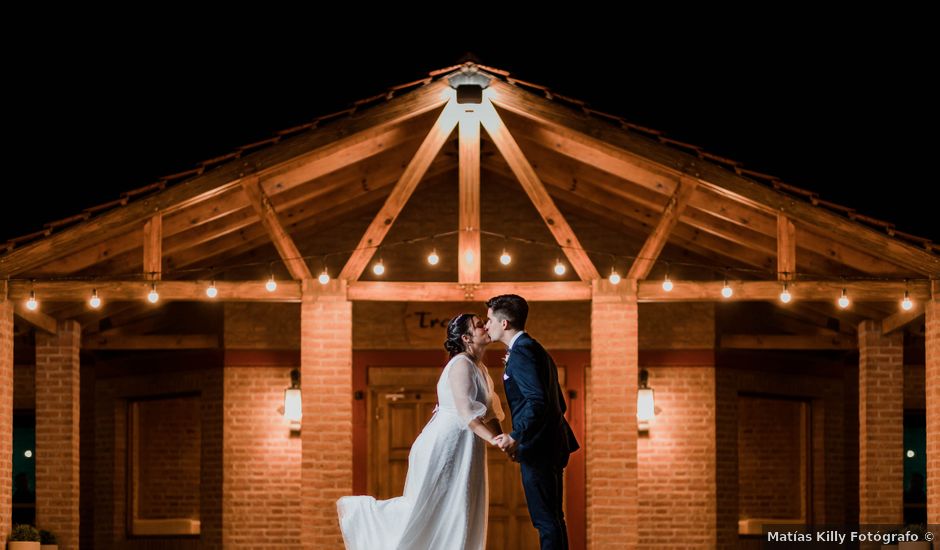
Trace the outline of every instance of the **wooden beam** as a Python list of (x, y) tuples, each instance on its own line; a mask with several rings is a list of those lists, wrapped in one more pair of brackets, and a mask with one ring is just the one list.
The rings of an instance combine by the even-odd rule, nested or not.
[(301, 134), (275, 147), (267, 148), (245, 156), (237, 162), (230, 162), (153, 195), (105, 213), (75, 227), (27, 245), (0, 256), (0, 277), (26, 272), (76, 250), (121, 234), (158, 212), (166, 214), (182, 209), (235, 188), (243, 177), (253, 173), (262, 177), (282, 169), (284, 163), (294, 161), (306, 152), (315, 156), (319, 150), (325, 154), (343, 156), (347, 145), (361, 141), (365, 134), (374, 136), (384, 134), (389, 127), (413, 118), (437, 108), (453, 96), (453, 89), (443, 80), (426, 85), (392, 100), (378, 108), (370, 109), (330, 124), (320, 130)]
[(447, 104), (395, 186), (385, 203), (369, 226), (340, 274), (339, 278), (349, 281), (357, 280), (408, 200), (445, 142), (457, 124), (460, 110), (454, 98)]
[[(812, 301), (835, 302), (841, 294), (842, 288), (846, 288), (848, 295), (853, 302), (873, 301), (878, 302), (899, 302), (907, 287), (913, 300), (922, 300), (928, 295), (928, 281), (896, 282), (872, 281), (852, 281), (840, 282), (799, 280), (790, 282), (788, 286), (793, 302)], [(639, 281), (638, 300), (645, 302), (716, 302), (723, 301), (720, 292), (723, 286), (723, 281), (674, 281), (674, 288), (671, 292), (664, 291), (659, 281)], [(729, 301), (779, 301), (779, 295), (782, 289), (781, 283), (774, 281), (728, 281), (734, 295)]]
[(159, 349), (214, 349), (219, 348), (219, 336), (215, 334), (149, 335), (102, 335), (82, 338), (82, 348), (97, 350), (136, 350)]
[(700, 186), (730, 199), (774, 214), (781, 212), (793, 220), (811, 225), (826, 235), (830, 235), (913, 271), (927, 275), (940, 275), (940, 258), (921, 248), (892, 238), (885, 234), (757, 183), (711, 162), (704, 161), (693, 155), (661, 144), (640, 135), (600, 123), (595, 119), (565, 108), (504, 82), (494, 80), (484, 93), (497, 106), (534, 121), (585, 144), (592, 151), (618, 160), (625, 170), (631, 166), (639, 168), (642, 174), (623, 174), (627, 179), (654, 188), (660, 184), (662, 192), (671, 193), (680, 175), (700, 179)]
[(478, 302), (500, 294), (514, 293), (523, 296), (530, 301), (583, 301), (591, 299), (591, 286), (583, 282), (521, 282), (487, 283), (464, 285), (456, 283), (421, 282), (385, 282), (357, 281), (349, 284), (348, 296), (350, 300), (359, 301), (433, 301)]
[(30, 311), (20, 300), (14, 304), (14, 315), (31, 326), (46, 333), (53, 334), (57, 334), (57, 319), (40, 311)]
[(900, 311), (888, 317), (882, 319), (882, 335), (886, 335), (901, 329), (922, 317), (925, 313), (925, 304), (923, 300), (918, 300), (909, 311)]
[(857, 339), (851, 336), (839, 335), (789, 335), (767, 334), (758, 335), (742, 334), (722, 334), (720, 338), (719, 348), (724, 349), (754, 349), (765, 350), (774, 349), (797, 350), (846, 350), (857, 349)]
[(162, 244), (163, 240), (162, 221), (162, 215), (159, 213), (153, 216), (144, 224), (143, 233), (143, 268), (144, 276), (152, 280), (160, 280), (162, 275)]
[(792, 279), (797, 272), (796, 259), (796, 249), (795, 226), (784, 214), (777, 214), (777, 276), (778, 280), (787, 280)]
[[(273, 292), (267, 292), (264, 280), (236, 282), (216, 281), (216, 286), (219, 292), (216, 298), (208, 298), (205, 291), (210, 281), (163, 281), (156, 283), (161, 302), (167, 300), (190, 301), (252, 301), (275, 302), (300, 302), (300, 281), (278, 281), (277, 289)], [(91, 294), (92, 289), (97, 289), (100, 297), (105, 304), (111, 301), (146, 301), (150, 288), (150, 282), (144, 281), (98, 280), (100, 281), (36, 281), (31, 284), (39, 300), (51, 301), (86, 301)], [(29, 296), (30, 281), (10, 281), (10, 299), (24, 300)]]
[(483, 103), (480, 107), (480, 119), (482, 124), (532, 202), (582, 281), (589, 281), (601, 277), (571, 228), (552, 200), (538, 176), (488, 99), (484, 98)]
[(477, 115), (464, 112), (459, 123), (459, 204), (458, 239), (458, 281), (464, 284), (481, 282), (481, 262), (480, 203), (480, 123)]
[(260, 219), (263, 226), (291, 275), (296, 280), (313, 279), (313, 276), (301, 254), (288, 233), (284, 230), (270, 201), (262, 189), (259, 180), (255, 178), (247, 178), (242, 181), (242, 188)]
[(678, 188), (667, 204), (657, 225), (644, 244), (633, 263), (627, 276), (628, 279), (642, 280), (646, 278), (659, 256), (669, 237), (679, 220), (697, 186), (697, 182), (688, 178), (682, 178)]

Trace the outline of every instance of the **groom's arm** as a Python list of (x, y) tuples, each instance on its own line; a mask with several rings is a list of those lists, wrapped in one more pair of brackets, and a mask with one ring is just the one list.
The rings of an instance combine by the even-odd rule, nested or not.
[(512, 376), (524, 399), (524, 405), (517, 415), (513, 419), (513, 432), (509, 435), (524, 449), (530, 444), (532, 434), (537, 433), (545, 422), (546, 416), (546, 397), (545, 390), (540, 379), (536, 362), (530, 349), (520, 347), (519, 351), (514, 349), (512, 353), (518, 353), (517, 357), (512, 366)]

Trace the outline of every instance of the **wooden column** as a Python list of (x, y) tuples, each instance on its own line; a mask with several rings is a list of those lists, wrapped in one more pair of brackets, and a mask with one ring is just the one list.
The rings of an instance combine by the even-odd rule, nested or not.
[(301, 535), (301, 545), (303, 549), (342, 548), (343, 544), (337, 517), (336, 502), (339, 497), (353, 494), (352, 390), (352, 303), (347, 300), (345, 281), (340, 279), (323, 286), (315, 280), (304, 281), (304, 294), (301, 306), (301, 383), (303, 399), (302, 406), (302, 473), (301, 514), (304, 519)]
[(933, 281), (932, 298), (925, 304), (926, 326), (926, 419), (927, 445), (926, 450), (927, 462), (927, 520), (930, 525), (940, 524), (940, 282)]
[(6, 283), (0, 280), (0, 543), (4, 543), (11, 527), (13, 482), (12, 461), (13, 391), (14, 384), (13, 361), (13, 303), (6, 299)]
[(81, 337), (81, 326), (75, 321), (59, 321), (57, 334), (36, 333), (36, 371), (35, 375), (36, 407), (36, 523), (56, 534), (60, 548), (74, 549), (79, 547), (79, 421), (80, 387), (79, 356)]
[(480, 126), (478, 116), (474, 113), (464, 113), (459, 123), (459, 212), (458, 279), (460, 283), (479, 283), (481, 279), (480, 270), (481, 263), (480, 210)]
[(860, 359), (859, 374), (859, 524), (901, 524), (903, 519), (903, 336), (900, 332), (887, 336), (882, 335), (880, 321), (867, 320), (860, 323), (858, 332)]
[(587, 418), (587, 443), (581, 447), (586, 454), (588, 548), (637, 548), (639, 520), (636, 400), (638, 384), (638, 309), (635, 288), (614, 287), (605, 280), (594, 280), (591, 321), (591, 369)]

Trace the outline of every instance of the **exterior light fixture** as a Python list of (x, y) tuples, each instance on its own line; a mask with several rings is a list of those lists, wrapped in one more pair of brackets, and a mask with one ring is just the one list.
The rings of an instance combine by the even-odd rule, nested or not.
[(654, 398), (654, 390), (648, 386), (648, 380), (649, 374), (646, 369), (640, 369), (639, 374), (639, 385), (637, 395), (637, 420), (638, 430), (643, 432), (648, 431), (655, 415)]
[(291, 386), (285, 390), (284, 401), (284, 415), (290, 424), (290, 430), (293, 432), (299, 432), (301, 428), (302, 410), (302, 401), (300, 383), (300, 371), (297, 369), (292, 369), (290, 374), (291, 378)]
[(456, 103), (461, 104), (481, 105), (483, 98), (483, 89), (487, 87), (490, 82), (490, 78), (478, 72), (476, 68), (469, 67), (449, 79), (448, 82), (456, 91)]

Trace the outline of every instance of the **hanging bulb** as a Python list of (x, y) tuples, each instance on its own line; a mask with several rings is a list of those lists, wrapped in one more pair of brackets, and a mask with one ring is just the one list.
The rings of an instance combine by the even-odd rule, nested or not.
[(35, 297), (35, 293), (32, 289), (28, 299), (26, 302), (26, 307), (31, 311), (36, 311), (38, 308), (38, 302)]
[(93, 289), (91, 297), (89, 300), (89, 304), (91, 308), (98, 309), (101, 305), (101, 300), (99, 297), (96, 289)]
[(373, 269), (374, 274), (379, 276), (383, 275), (385, 271), (384, 264), (382, 259), (381, 259), (377, 262), (379, 263), (374, 264)]
[(431, 253), (428, 255), (427, 260), (428, 263), (433, 266), (438, 264), (440, 260), (440, 259), (436, 251), (436, 249), (433, 249)]
[(662, 287), (664, 291), (668, 292), (673, 290), (674, 286), (672, 281), (667, 273), (662, 284)]
[(609, 277), (609, 282), (614, 285), (616, 285), (621, 281), (621, 277), (620, 276), (614, 268), (612, 267), (610, 276)]
[(566, 271), (566, 269), (565, 265), (558, 260), (556, 258), (556, 263), (554, 267), (554, 273), (559, 276), (563, 275)]
[(218, 294), (218, 290), (215, 284), (214, 279), (207, 288), (206, 291), (206, 295), (210, 298), (216, 298)]
[(733, 290), (729, 285), (727, 279), (725, 279), (724, 282), (723, 287), (721, 290), (721, 294), (723, 298), (730, 298), (733, 294)]
[(151, 291), (149, 293), (147, 297), (149, 302), (155, 304), (159, 299), (159, 295), (156, 288), (156, 284), (152, 283)]
[(277, 288), (277, 284), (274, 277), (273, 272), (270, 276), (268, 281), (266, 282), (265, 287), (268, 292), (274, 292)]
[(843, 309), (848, 308), (850, 301), (847, 296), (846, 289), (843, 287), (841, 295), (837, 302), (839, 306)]
[(910, 311), (913, 307), (913, 303), (909, 296), (909, 291), (905, 289), (904, 297), (901, 303), (901, 307), (906, 311)]
[(318, 276), (318, 280), (320, 284), (325, 285), (329, 283), (330, 279), (330, 277), (326, 268), (324, 266), (323, 272)]
[(510, 264), (512, 260), (511, 256), (510, 255), (507, 251), (506, 249), (503, 249), (502, 253), (499, 259), (501, 263), (501, 264), (505, 266)]
[(780, 300), (785, 304), (791, 301), (792, 297), (788, 290), (788, 283), (784, 282), (782, 291), (779, 296)]

